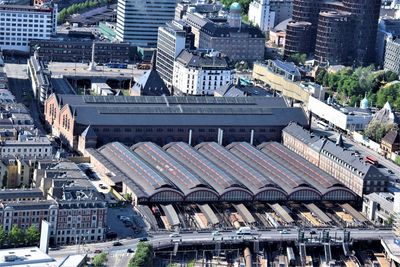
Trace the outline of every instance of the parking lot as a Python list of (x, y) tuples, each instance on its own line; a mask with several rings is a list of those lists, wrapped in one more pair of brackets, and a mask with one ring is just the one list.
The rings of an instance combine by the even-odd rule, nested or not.
[(135, 237), (140, 237), (144, 235), (143, 229), (145, 225), (141, 218), (136, 213), (130, 205), (125, 207), (116, 207), (108, 209), (107, 224), (109, 227), (109, 231), (114, 232), (118, 235), (118, 238)]

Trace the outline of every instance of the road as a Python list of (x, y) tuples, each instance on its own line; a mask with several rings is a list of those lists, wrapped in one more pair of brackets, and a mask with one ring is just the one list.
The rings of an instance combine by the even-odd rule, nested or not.
[(51, 79), (51, 83), (53, 87), (55, 93), (62, 94), (76, 94), (73, 90), (72, 88), (66, 80), (61, 77), (52, 76)]
[[(245, 241), (249, 241), (257, 239), (260, 241), (295, 241), (298, 237), (298, 232), (294, 229), (287, 229), (287, 233), (280, 232), (278, 229), (272, 229), (269, 231), (257, 231), (252, 234), (254, 235), (239, 236), (233, 231), (223, 232), (218, 236), (214, 236), (209, 233), (195, 233), (197, 232), (183, 234), (179, 237), (173, 238), (169, 237), (169, 234), (155, 235), (148, 240), (153, 244), (154, 248), (168, 247), (177, 242), (181, 244), (194, 245), (214, 244), (219, 241), (223, 243), (240, 243)], [(126, 253), (128, 248), (135, 250), (140, 239), (125, 239), (120, 241), (124, 246), (112, 246), (113, 242), (107, 242), (77, 246), (77, 245), (63, 247), (62, 249), (48, 252), (50, 256), (59, 259), (64, 257), (70, 254), (74, 254), (80, 252), (85, 252), (91, 255), (93, 255), (95, 249), (103, 250), (111, 254), (115, 254)], [(348, 229), (350, 232), (350, 236), (355, 240), (378, 240), (382, 238), (393, 238), (393, 234), (392, 230), (382, 229)], [(337, 228), (333, 228), (329, 230), (331, 238), (334, 238), (335, 236), (343, 238), (343, 230)], [(310, 231), (315, 231), (314, 237), (322, 235), (322, 231), (315, 229), (312, 229), (305, 231), (305, 238), (311, 238)]]
[[(39, 109), (39, 105), (36, 99), (34, 99), (32, 87), (26, 71), (27, 67), (26, 64), (16, 64), (7, 63), (5, 66), (5, 70), (8, 78), (9, 88), (15, 97), (17, 102), (27, 104), (31, 115), (34, 121), (35, 126), (43, 133), (45, 132), (42, 124), (40, 118), (41, 113)], [(30, 103), (24, 103), (26, 102), (24, 98), (30, 99)]]

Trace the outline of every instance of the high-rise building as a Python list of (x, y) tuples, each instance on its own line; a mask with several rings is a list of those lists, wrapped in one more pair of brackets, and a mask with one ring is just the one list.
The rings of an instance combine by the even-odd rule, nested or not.
[(249, 8), (248, 17), (250, 22), (251, 22), (255, 25), (259, 26), (262, 31), (267, 32), (271, 30), (274, 26), (287, 19), (291, 17), (292, 11), (292, 0), (255, 0), (249, 4)]
[(353, 63), (350, 56), (352, 46), (348, 43), (353, 33), (349, 22), (351, 19), (351, 13), (347, 12), (328, 11), (319, 13), (319, 19), (315, 49), (315, 57), (318, 62), (332, 65), (343, 64), (349, 65)]
[(0, 5), (0, 50), (14, 50), (18, 51), (29, 52), (29, 41), (33, 39), (50, 39), (51, 35), (56, 32), (57, 22), (57, 4), (55, 4), (51, 7), (41, 7), (13, 5)]
[(384, 59), (384, 69), (393, 71), (399, 75), (400, 75), (400, 38), (394, 39), (393, 37), (389, 37), (386, 42), (385, 56)]
[[(365, 65), (374, 62), (376, 36), (380, 6), (380, 0), (344, 0), (340, 2), (332, 1), (302, 0), (294, 0), (292, 19), (295, 22), (307, 22), (312, 24), (307, 30), (307, 34), (304, 34), (304, 28), (299, 27), (291, 31), (287, 31), (284, 55), (289, 56), (295, 53), (299, 53), (316, 54), (316, 58), (319, 63), (340, 64), (348, 64)], [(310, 43), (307, 49), (299, 50), (293, 49), (293, 43)], [(338, 36), (340, 37), (339, 43), (341, 43), (343, 38), (348, 37), (347, 44), (347, 49), (339, 49), (342, 44), (334, 44)], [(350, 36), (341, 36), (340, 33), (349, 29), (353, 30)], [(329, 48), (335, 50), (327, 52)], [(299, 49), (305, 47), (298, 45)], [(300, 30), (303, 34), (298, 34)], [(326, 45), (324, 49), (323, 45)]]
[(400, 36), (400, 19), (396, 19), (387, 17), (382, 17), (379, 21), (377, 36), (376, 43), (376, 61), (379, 65), (383, 66), (384, 62), (385, 54), (386, 43), (388, 38), (392, 36)]
[(157, 49), (157, 55), (156, 66), (161, 78), (162, 78), (168, 87), (172, 85), (174, 62), (176, 58), (182, 50), (187, 49), (194, 49), (194, 35), (191, 31), (191, 27), (182, 21), (173, 20), (164, 26), (159, 28), (158, 32)]
[(157, 42), (158, 27), (162, 26), (174, 18), (175, 11), (175, 7), (177, 0), (154, 0), (150, 1), (136, 0), (118, 0), (117, 9), (117, 25), (116, 29), (117, 33), (117, 39), (121, 41), (128, 42), (132, 45), (144, 47), (155, 47)]

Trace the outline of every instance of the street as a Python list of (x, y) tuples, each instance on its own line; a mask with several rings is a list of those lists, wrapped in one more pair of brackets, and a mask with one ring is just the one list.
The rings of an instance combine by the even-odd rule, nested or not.
[[(27, 66), (22, 64), (14, 64), (8, 63), (4, 65), (8, 80), (9, 89), (15, 97), (17, 102), (22, 103), (28, 106), (31, 115), (34, 121), (35, 126), (43, 133), (45, 132), (42, 123), (41, 125), (40, 115), (39, 104), (35, 98), (34, 100), (32, 87), (26, 71)], [(30, 103), (25, 103), (27, 99)]]
[[(256, 239), (260, 241), (295, 241), (298, 237), (298, 231), (295, 229), (287, 229), (286, 233), (277, 229), (272, 229), (268, 231), (255, 231), (250, 235), (238, 236), (235, 231), (220, 232), (221, 235), (213, 236), (210, 232), (206, 233), (199, 233), (195, 232), (189, 233), (182, 233), (179, 237), (171, 238), (168, 233), (160, 235), (154, 235), (154, 237), (149, 238), (149, 242), (152, 243), (155, 248), (160, 247), (166, 247), (171, 245), (176, 242), (195, 245), (214, 244), (219, 241), (223, 243), (239, 243), (254, 240)], [(82, 252), (88, 253), (90, 256), (94, 256), (94, 250), (101, 250), (111, 254), (117, 254), (126, 253), (128, 248), (135, 250), (137, 245), (140, 241), (137, 239), (124, 239), (119, 241), (124, 245), (120, 246), (113, 246), (113, 241), (93, 244), (66, 246), (58, 250), (48, 252), (50, 256), (59, 259), (71, 254)], [(393, 238), (393, 233), (391, 229), (347, 229), (350, 233), (351, 238), (355, 240), (379, 240), (382, 238)], [(338, 228), (330, 228), (329, 230), (331, 238), (338, 237), (343, 238), (343, 230)], [(309, 229), (305, 231), (305, 237), (311, 238), (311, 232), (315, 231), (314, 237), (322, 235), (322, 231), (315, 229)]]

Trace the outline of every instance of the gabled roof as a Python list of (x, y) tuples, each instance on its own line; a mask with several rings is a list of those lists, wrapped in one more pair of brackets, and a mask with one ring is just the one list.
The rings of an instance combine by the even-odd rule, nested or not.
[(85, 138), (97, 138), (97, 136), (92, 127), (91, 126), (90, 124), (82, 133), (81, 136)]
[(148, 71), (147, 71), (131, 89), (132, 90), (139, 94), (143, 96), (153, 96), (170, 95), (170, 93), (167, 87), (163, 81), (154, 67), (153, 67)]
[(392, 130), (390, 131), (383, 137), (382, 142), (388, 143), (388, 144), (392, 145), (396, 143), (399, 143), (400, 139), (399, 141), (399, 136), (398, 131)]

